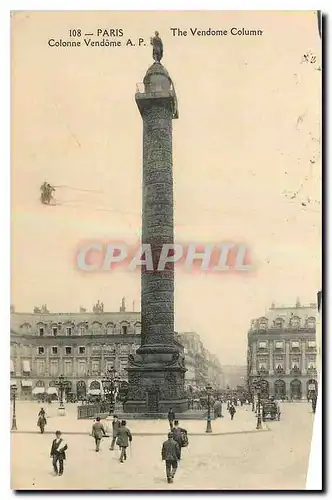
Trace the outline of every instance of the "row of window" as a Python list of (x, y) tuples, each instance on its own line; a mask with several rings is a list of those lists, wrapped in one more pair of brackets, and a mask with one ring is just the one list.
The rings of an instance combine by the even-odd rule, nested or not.
[[(262, 362), (258, 362), (257, 365), (257, 369), (260, 370), (267, 370), (270, 368), (269, 367), (268, 363)], [(290, 368), (290, 370), (301, 370), (301, 363), (299, 362), (292, 362)], [(315, 370), (316, 368), (316, 362), (311, 360), (310, 359), (307, 363), (307, 369), (310, 370)], [(282, 362), (276, 362), (274, 366), (274, 370), (284, 370), (285, 368), (284, 363)]]
[[(29, 377), (34, 371), (38, 377), (46, 376), (47, 372), (52, 377), (56, 377), (62, 373), (66, 376), (72, 376), (74, 372), (74, 364), (72, 360), (66, 360), (62, 363), (60, 363), (56, 360), (51, 360), (49, 366), (49, 370), (46, 370), (46, 365), (45, 361), (41, 360), (36, 361), (34, 369), (31, 369), (30, 361), (23, 361), (23, 367), (22, 371), (23, 375)], [(114, 369), (114, 363), (111, 361), (107, 361), (103, 363), (99, 361), (86, 362), (85, 360), (78, 360), (76, 369), (78, 376), (93, 375), (101, 375), (106, 372)], [(120, 360), (119, 367), (119, 371), (123, 373), (127, 365), (127, 360)], [(11, 365), (11, 374), (15, 376), (16, 372), (13, 362)]]
[[(301, 345), (300, 341), (295, 340), (290, 342), (290, 345), (291, 349), (300, 349)], [(277, 349), (284, 349), (285, 343), (284, 341), (274, 341), (274, 348)], [(267, 349), (268, 345), (268, 341), (266, 341), (262, 340), (258, 342), (258, 349)], [(308, 349), (315, 349), (316, 347), (316, 341), (307, 341), (306, 345)]]
[[(125, 344), (120, 346), (121, 352), (127, 352), (136, 350), (138, 346), (134, 345)], [(75, 354), (75, 348), (71, 346), (64, 346), (63, 351), (65, 355), (71, 355)], [(50, 349), (50, 355), (60, 355), (61, 351), (61, 348), (57, 346), (52, 346)], [(77, 355), (86, 355), (88, 352), (86, 346), (77, 346)], [(97, 356), (101, 355), (103, 351), (102, 348), (95, 348), (91, 347), (90, 355)], [(46, 346), (37, 346), (37, 355), (46, 355)], [(117, 352), (115, 347), (108, 348), (107, 347), (107, 351), (104, 351), (105, 356), (108, 355), (113, 355)]]
[[(111, 335), (119, 333), (125, 335), (131, 332), (138, 335), (141, 333), (141, 327), (140, 323), (136, 323), (132, 329), (129, 323), (123, 323), (117, 329), (115, 324), (111, 323), (107, 324), (104, 328), (101, 323), (93, 323), (90, 328), (86, 323), (75, 326), (67, 326), (63, 327), (62, 325), (56, 324), (49, 326), (43, 323), (39, 323), (37, 326), (38, 335), (42, 337), (48, 335), (55, 337), (59, 335), (74, 336), (83, 336), (89, 334), (100, 335), (104, 334)], [(26, 323), (21, 326), (21, 330), (27, 333), (31, 333), (31, 324)]]
[[(289, 327), (293, 329), (301, 328), (301, 326), (305, 328), (311, 329), (315, 329), (316, 325), (316, 317), (311, 317), (304, 319), (304, 320), (297, 316), (292, 316), (288, 321), (281, 317), (276, 318), (272, 323), (271, 327), (277, 329), (282, 329), (286, 327)], [(263, 317), (252, 321), (252, 327), (257, 328), (261, 330), (266, 330), (269, 326), (269, 322), (268, 318)]]

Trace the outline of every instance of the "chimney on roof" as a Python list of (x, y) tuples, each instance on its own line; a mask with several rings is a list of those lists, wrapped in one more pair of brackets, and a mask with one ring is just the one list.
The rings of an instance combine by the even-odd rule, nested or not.
[(301, 307), (301, 303), (300, 302), (299, 297), (297, 297), (296, 302), (296, 308), (300, 308)]
[(275, 302), (273, 301), (271, 305), (271, 309), (275, 309)]

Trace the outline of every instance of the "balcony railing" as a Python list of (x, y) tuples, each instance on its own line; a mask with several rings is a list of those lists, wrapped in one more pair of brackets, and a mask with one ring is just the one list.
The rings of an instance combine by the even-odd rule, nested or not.
[(301, 373), (301, 372), (300, 368), (296, 367), (293, 367), (292, 369), (291, 367), (290, 374), (295, 375), (300, 375)]
[(264, 376), (269, 374), (269, 372), (266, 368), (262, 368), (257, 371), (258, 375), (260, 375)]
[(284, 375), (285, 373), (285, 369), (281, 367), (282, 368), (277, 368), (274, 370), (275, 374), (279, 376), (280, 375)]
[(308, 375), (317, 376), (317, 369), (315, 368), (309, 368), (308, 367), (307, 372)]
[(147, 93), (151, 95), (158, 95), (163, 93), (166, 94), (170, 95), (175, 96), (175, 92), (174, 88), (172, 84), (170, 84), (170, 87), (163, 89), (164, 88), (160, 88), (158, 91), (152, 92), (148, 90), (149, 86), (147, 86), (147, 91), (144, 82), (140, 82), (136, 84), (136, 94), (143, 94)]

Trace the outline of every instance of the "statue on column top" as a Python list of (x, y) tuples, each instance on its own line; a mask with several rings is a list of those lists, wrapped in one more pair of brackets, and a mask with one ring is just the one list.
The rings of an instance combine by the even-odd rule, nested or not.
[(155, 36), (150, 38), (150, 42), (153, 47), (153, 57), (154, 61), (160, 63), (161, 60), (163, 56), (163, 44), (158, 31), (155, 31)]

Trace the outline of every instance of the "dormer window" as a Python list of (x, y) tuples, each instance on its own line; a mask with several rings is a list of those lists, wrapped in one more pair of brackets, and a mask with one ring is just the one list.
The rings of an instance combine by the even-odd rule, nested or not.
[(275, 319), (274, 324), (275, 328), (280, 329), (282, 329), (284, 325), (284, 321), (283, 318), (280, 317)]
[(56, 327), (52, 327), (52, 334), (54, 337), (58, 335), (58, 328)]
[(66, 327), (66, 334), (67, 336), (71, 336), (72, 334), (72, 327)]
[(315, 329), (316, 325), (316, 321), (314, 317), (311, 317), (307, 319), (306, 323), (306, 327), (310, 329)]
[(106, 328), (106, 334), (108, 335), (112, 335), (114, 332), (114, 324), (110, 323), (109, 323)]
[(300, 318), (296, 316), (292, 316), (294, 317), (291, 317), (290, 322), (290, 326), (291, 328), (295, 329), (300, 327)]
[(39, 336), (43, 337), (45, 333), (45, 331), (44, 327), (39, 327)]
[(259, 329), (262, 330), (266, 330), (268, 326), (268, 322), (267, 318), (260, 318), (259, 321)]

